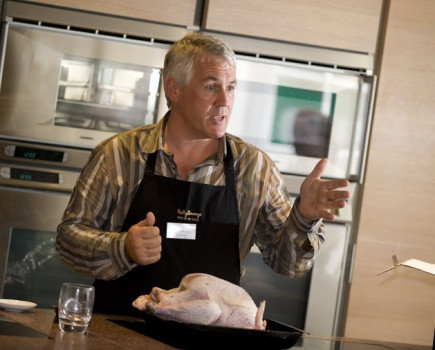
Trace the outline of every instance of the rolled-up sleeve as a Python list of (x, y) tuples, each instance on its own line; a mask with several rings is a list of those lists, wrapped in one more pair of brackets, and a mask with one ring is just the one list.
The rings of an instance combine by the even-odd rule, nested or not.
[(98, 147), (93, 153), (83, 170), (76, 184), (60, 224), (57, 229), (56, 251), (60, 258), (73, 270), (101, 279), (107, 280), (120, 277), (135, 266), (129, 262), (125, 252), (125, 239), (126, 233), (113, 232), (111, 225), (112, 212), (116, 202), (113, 190), (114, 184), (110, 182), (113, 177), (109, 172), (109, 165), (103, 147)]
[(291, 200), (280, 174), (274, 168), (270, 173), (265, 185), (267, 189), (264, 198), (263, 203), (259, 211), (258, 216), (257, 224), (254, 232), (255, 242), (262, 253), (264, 262), (270, 266), (277, 273), (291, 277), (300, 277), (307, 273), (312, 267), (316, 254), (324, 240), (324, 226), (322, 220), (318, 220), (313, 222), (308, 220), (301, 215), (298, 209), (299, 196), (292, 205)]

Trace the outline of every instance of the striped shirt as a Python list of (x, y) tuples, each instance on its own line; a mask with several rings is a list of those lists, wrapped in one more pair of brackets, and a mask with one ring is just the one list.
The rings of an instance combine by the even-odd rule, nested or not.
[[(132, 200), (142, 179), (148, 154), (158, 152), (154, 174), (179, 179), (173, 156), (163, 150), (162, 133), (167, 116), (156, 124), (144, 126), (116, 135), (104, 141), (95, 148), (77, 181), (61, 222), (58, 227), (56, 250), (60, 258), (75, 271), (82, 272), (100, 279), (108, 280), (120, 277), (136, 266), (127, 256), (124, 248), (126, 232), (120, 232)], [(312, 266), (315, 254), (324, 240), (324, 228), (322, 220), (311, 222), (301, 216), (297, 208), (298, 198), (293, 207), (284, 181), (277, 167), (264, 152), (232, 135), (226, 134), (221, 141), (219, 151), (204, 161), (189, 172), (187, 181), (217, 185), (225, 185), (225, 179), (223, 159), (226, 153), (226, 139), (230, 145), (234, 158), (235, 180), (238, 204), (239, 224), (239, 249), (241, 263), (249, 252), (253, 244), (256, 244), (263, 256), (263, 260), (276, 272), (291, 277), (297, 277), (306, 273)]]

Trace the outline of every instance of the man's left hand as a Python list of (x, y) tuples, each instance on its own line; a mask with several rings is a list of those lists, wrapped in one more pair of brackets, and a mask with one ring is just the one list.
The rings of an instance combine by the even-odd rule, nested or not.
[(298, 209), (302, 216), (310, 220), (317, 220), (321, 218), (328, 220), (334, 220), (335, 216), (334, 214), (330, 212), (330, 209), (338, 209), (346, 206), (346, 201), (350, 196), (350, 192), (345, 190), (337, 190), (350, 185), (347, 179), (325, 180), (319, 179), (324, 172), (327, 164), (327, 159), (325, 158), (319, 161), (313, 170), (302, 183), (300, 191), (300, 200)]

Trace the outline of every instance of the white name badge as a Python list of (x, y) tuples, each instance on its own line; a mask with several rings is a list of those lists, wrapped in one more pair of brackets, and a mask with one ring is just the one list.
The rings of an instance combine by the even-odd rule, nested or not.
[(178, 223), (167, 223), (167, 227), (166, 238), (175, 239), (180, 239), (195, 240), (196, 238), (196, 224)]

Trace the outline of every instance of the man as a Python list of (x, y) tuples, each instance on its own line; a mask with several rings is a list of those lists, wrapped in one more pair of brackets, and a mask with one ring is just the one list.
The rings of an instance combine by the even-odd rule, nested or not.
[(327, 159), (321, 161), (303, 183), (300, 195), (292, 207), (284, 182), (277, 168), (267, 155), (236, 137), (225, 133), (230, 119), (236, 88), (236, 62), (234, 52), (218, 39), (193, 33), (187, 35), (172, 46), (166, 56), (163, 74), (165, 93), (170, 110), (162, 120), (154, 125), (144, 126), (115, 136), (101, 143), (93, 152), (78, 181), (59, 228), (56, 246), (59, 255), (72, 269), (95, 276), (96, 297), (94, 311), (127, 314), (135, 312), (130, 304), (139, 295), (148, 293), (154, 285), (166, 289), (177, 286), (183, 275), (193, 272), (205, 272), (238, 284), (240, 277), (240, 264), (254, 243), (258, 246), (265, 262), (277, 272), (292, 277), (303, 275), (311, 268), (315, 254), (324, 238), (322, 218), (331, 220), (335, 217), (328, 209), (343, 208), (350, 192), (336, 190), (349, 184), (346, 180), (324, 181), (320, 179), (326, 165)]

